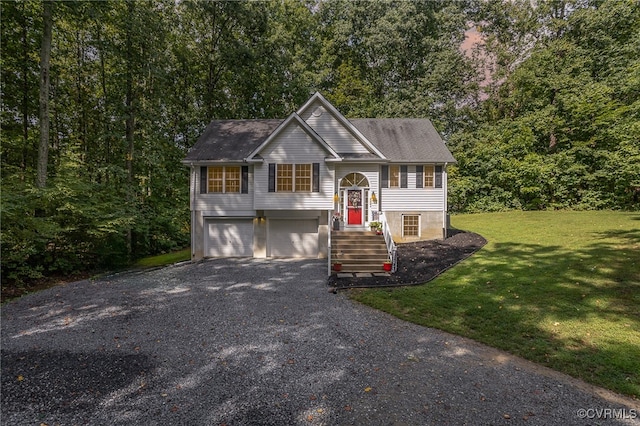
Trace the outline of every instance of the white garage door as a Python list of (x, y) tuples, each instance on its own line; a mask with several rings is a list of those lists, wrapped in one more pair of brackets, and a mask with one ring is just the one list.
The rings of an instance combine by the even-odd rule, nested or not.
[(275, 257), (293, 257), (316, 258), (318, 255), (318, 219), (312, 219), (296, 220), (294, 219), (269, 219), (268, 227), (268, 255)]
[(205, 257), (249, 257), (253, 256), (253, 222), (249, 219), (210, 219), (205, 222)]

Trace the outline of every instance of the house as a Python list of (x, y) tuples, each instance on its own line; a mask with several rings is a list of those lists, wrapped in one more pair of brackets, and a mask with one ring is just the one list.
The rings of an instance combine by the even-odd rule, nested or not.
[(315, 93), (307, 102), (285, 119), (213, 120), (182, 162), (190, 167), (190, 203), (192, 226), (192, 258), (241, 256), (250, 257), (296, 257), (323, 258), (330, 255), (331, 234), (333, 230), (366, 229), (370, 222), (383, 220), (386, 233), (396, 242), (443, 238), (447, 225), (447, 166), (456, 161), (430, 121), (425, 119), (347, 119), (319, 93)]

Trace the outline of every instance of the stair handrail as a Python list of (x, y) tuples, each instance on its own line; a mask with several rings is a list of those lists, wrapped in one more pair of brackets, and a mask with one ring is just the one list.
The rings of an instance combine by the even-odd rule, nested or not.
[(390, 229), (384, 213), (380, 211), (379, 215), (379, 219), (381, 223), (383, 235), (385, 240), (386, 245), (389, 258), (392, 264), (391, 272), (394, 273), (397, 269), (397, 248), (395, 243), (391, 235)]
[(327, 251), (327, 257), (328, 265), (327, 263), (328, 272), (328, 276), (330, 276), (332, 272), (332, 266), (333, 262), (332, 257), (332, 234), (333, 228), (332, 215), (332, 211), (327, 211), (328, 217), (328, 227), (327, 246), (328, 244)]

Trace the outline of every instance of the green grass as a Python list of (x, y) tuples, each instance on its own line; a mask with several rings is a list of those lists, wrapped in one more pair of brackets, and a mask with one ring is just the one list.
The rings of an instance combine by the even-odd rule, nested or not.
[(364, 290), (351, 293), (354, 299), (412, 322), (468, 337), (620, 393), (640, 397), (640, 214), (605, 211), (591, 212), (511, 212), (452, 216), (452, 226), (482, 234), (489, 242), (484, 248), (435, 280), (425, 285), (388, 290)]
[(143, 258), (137, 261), (134, 265), (134, 267), (143, 268), (156, 267), (168, 265), (183, 261), (187, 261), (191, 259), (191, 252), (190, 247), (182, 250), (154, 256)]

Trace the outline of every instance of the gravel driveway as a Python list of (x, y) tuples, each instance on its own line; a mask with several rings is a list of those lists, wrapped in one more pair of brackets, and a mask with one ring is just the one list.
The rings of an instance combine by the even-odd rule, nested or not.
[(74, 283), (33, 294), (2, 306), (2, 423), (6, 425), (66, 425), (87, 424), (110, 425), (432, 425), (525, 424), (529, 425), (640, 424), (640, 403), (591, 386), (463, 338), (407, 323), (350, 301), (345, 294), (328, 293), (325, 261), (271, 261), (225, 259), (189, 264)]

